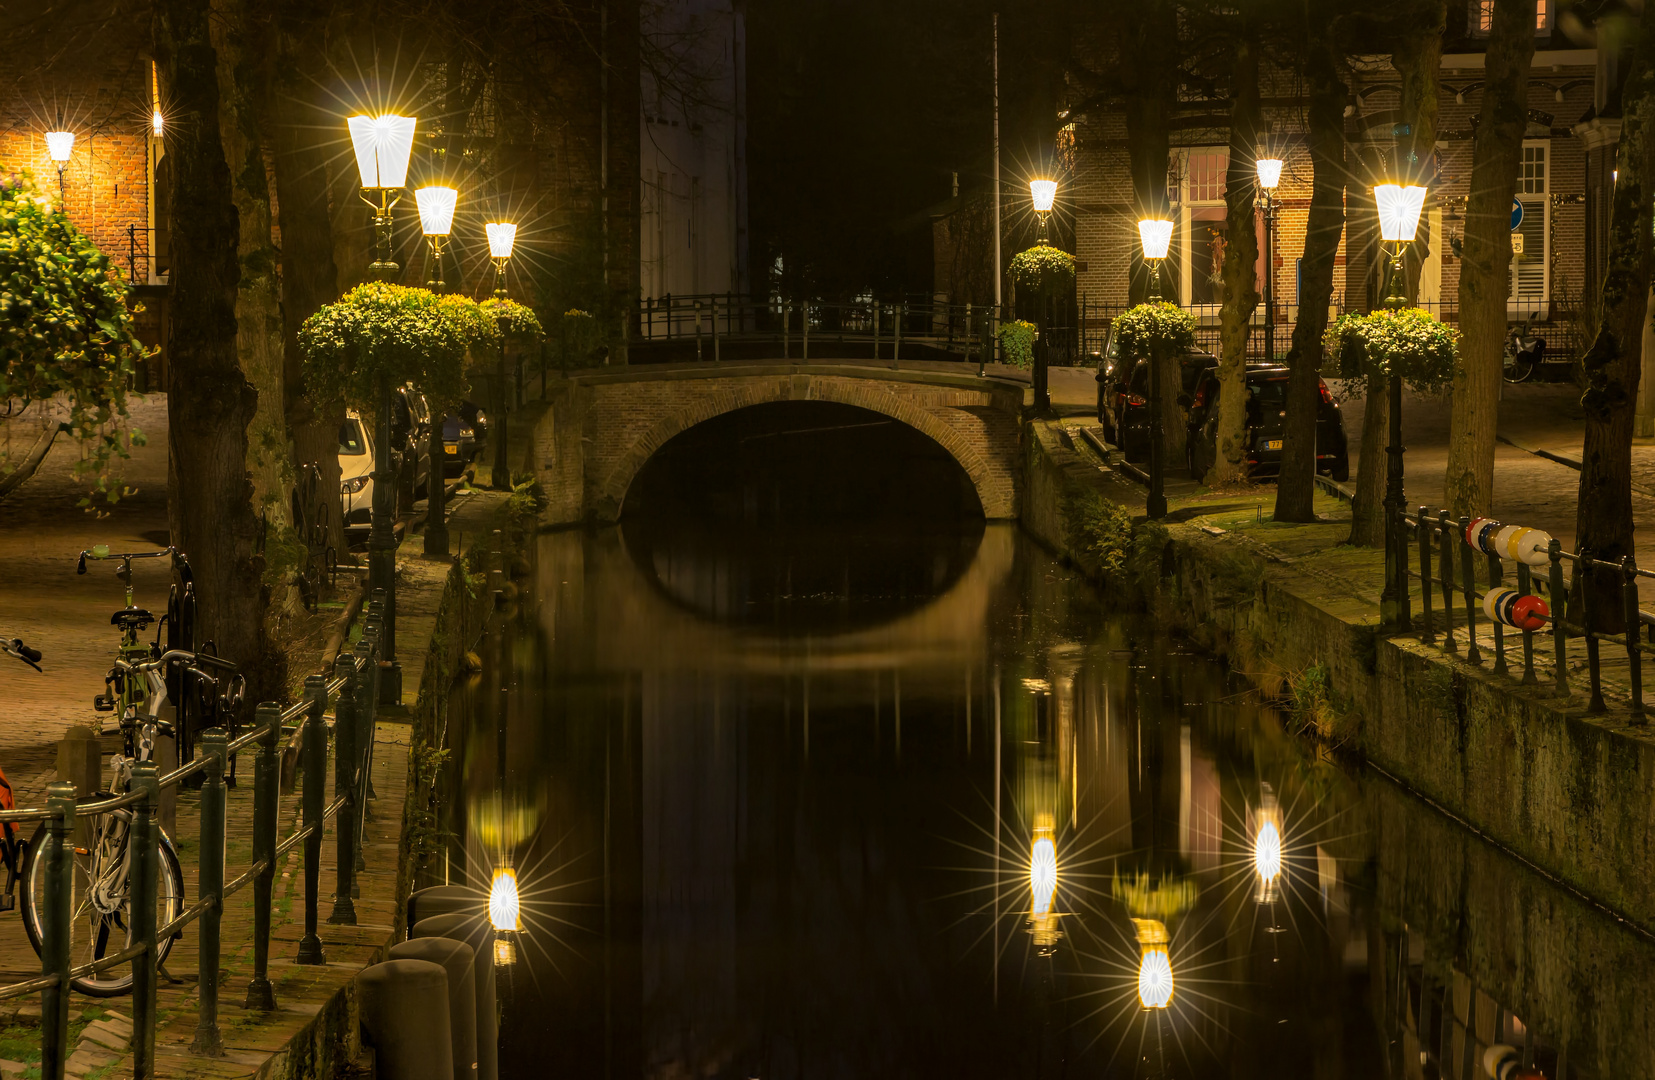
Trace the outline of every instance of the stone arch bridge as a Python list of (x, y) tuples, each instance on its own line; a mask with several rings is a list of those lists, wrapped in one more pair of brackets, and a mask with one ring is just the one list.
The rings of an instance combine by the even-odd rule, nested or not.
[(1025, 382), (996, 377), (979, 377), (963, 364), (929, 363), (894, 370), (885, 364), (813, 360), (807, 363), (742, 363), (632, 366), (579, 374), (566, 380), (533, 434), (531, 460), (549, 500), (542, 522), (548, 525), (618, 521), (631, 484), (645, 463), (674, 436), (710, 419), (741, 408), (773, 402), (824, 401), (859, 407), (894, 418), (933, 440), (959, 464), (972, 482), (988, 520), (1017, 518), (1021, 495), (1020, 416), (1028, 388)]

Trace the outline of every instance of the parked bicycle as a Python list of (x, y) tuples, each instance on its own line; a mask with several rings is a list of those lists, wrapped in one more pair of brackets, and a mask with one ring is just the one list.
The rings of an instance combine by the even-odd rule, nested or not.
[(1533, 333), (1533, 325), (1538, 316), (1537, 312), (1531, 314), (1522, 326), (1513, 325), (1509, 328), (1502, 359), (1502, 376), (1506, 382), (1515, 384), (1525, 381), (1533, 375), (1543, 361), (1547, 341)]
[[(87, 560), (120, 559), (117, 575), (126, 586), (126, 606), (111, 617), (111, 624), (120, 628), (121, 640), (103, 692), (93, 699), (96, 711), (116, 713), (123, 751), (112, 760), (112, 777), (108, 789), (83, 793), (77, 802), (92, 803), (128, 793), (134, 766), (154, 760), (157, 739), (178, 736), (178, 726), (160, 715), (172, 692), (194, 702), (203, 712), (235, 712), (245, 696), (245, 682), (234, 664), (205, 652), (161, 647), (163, 624), (177, 637), (187, 616), (179, 599), (192, 596), (184, 557), (170, 548), (155, 552), (119, 554), (101, 546), (81, 553), (77, 572), (85, 573)], [(71, 886), (70, 954), (75, 965), (96, 962), (132, 946), (130, 828), (133, 818), (129, 809), (88, 816), (86, 834), (77, 838)], [(48, 825), (43, 821), (27, 842), (6, 833), (7, 904), (20, 881), (21, 913), (28, 938), (37, 953), (42, 949), (46, 886), (45, 860), (31, 857), (44, 849)], [(131, 561), (169, 556), (186, 581), (182, 591), (175, 583), (169, 612), (158, 620), (147, 610), (133, 605)], [(183, 873), (173, 842), (164, 829), (159, 831), (160, 861), (155, 909), (160, 926), (178, 917), (184, 906)], [(72, 988), (90, 996), (114, 996), (131, 990), (132, 972), (117, 967), (71, 979)], [(157, 964), (163, 962), (179, 932), (157, 943)], [(140, 634), (158, 621), (154, 642), (145, 643)]]

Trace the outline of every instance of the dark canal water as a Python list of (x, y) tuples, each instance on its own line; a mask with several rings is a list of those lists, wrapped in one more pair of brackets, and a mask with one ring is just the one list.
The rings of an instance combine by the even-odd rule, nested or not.
[[(703, 514), (670, 504), (680, 476), (617, 529), (540, 536), (533, 574), (503, 631), (482, 644), (487, 671), (454, 694), (451, 879), (483, 881), (508, 862), (522, 881), (524, 921), (515, 963), (502, 971), (502, 1076), (515, 1078), (1070, 1077), (1481, 1077), (1487, 1045), (1503, 1042), (1549, 1077), (1651, 1077), (1655, 952), (1648, 940), (1492, 848), (1381, 778), (1328, 759), (1223, 668), (1112, 603), (1013, 527), (948, 515), (911, 517), (790, 514), (764, 492)], [(947, 487), (900, 491), (890, 507), (961, 498)]]

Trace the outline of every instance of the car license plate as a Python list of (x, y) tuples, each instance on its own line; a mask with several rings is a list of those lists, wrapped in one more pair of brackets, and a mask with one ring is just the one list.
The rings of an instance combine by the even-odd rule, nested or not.
[(1278, 439), (1274, 440), (1267, 440), (1263, 449), (1270, 451), (1279, 451), (1282, 447), (1282, 440)]
[(457, 455), (458, 451), (457, 445), (449, 445), (445, 447), (445, 453), (449, 455)]

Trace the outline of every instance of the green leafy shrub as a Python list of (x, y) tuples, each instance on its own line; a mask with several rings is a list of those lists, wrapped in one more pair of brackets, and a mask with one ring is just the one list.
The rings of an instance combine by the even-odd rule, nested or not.
[(1017, 320), (1000, 325), (998, 332), (1003, 362), (1011, 366), (1027, 369), (1032, 366), (1034, 346), (1037, 334), (1036, 324), (1021, 320)]
[(468, 386), (463, 369), (467, 351), (475, 346), (498, 345), (500, 329), (491, 313), (469, 298), (454, 294), (439, 296), (426, 289), (369, 281), (304, 320), (298, 335), (305, 356), (304, 375), (308, 396), (322, 406), (339, 399), (369, 414), (375, 409), (380, 384), (396, 387), (411, 381), (434, 403), (448, 404), (464, 399)]
[(1088, 491), (1071, 497), (1064, 508), (1070, 543), (1075, 550), (1095, 557), (1100, 568), (1109, 575), (1125, 572), (1131, 549), (1133, 530), (1132, 516), (1126, 507), (1104, 498), (1096, 492)]
[[(123, 284), (108, 259), (35, 184), (26, 170), (0, 179), (0, 397), (33, 401), (59, 397), (69, 410), (68, 427), (86, 452), (76, 468), (81, 475), (101, 474), (97, 486), (107, 501), (116, 502), (123, 488), (107, 472), (113, 458), (128, 456), (127, 441), (142, 443), (141, 434), (123, 432), (128, 381), (146, 351), (136, 338)], [(0, 467), (5, 467), (6, 451), (0, 448)]]
[(474, 305), (489, 317), (504, 325), (508, 340), (538, 340), (544, 333), (542, 325), (534, 309), (511, 300), (502, 298), (492, 298)]
[(1067, 288), (1075, 279), (1075, 260), (1073, 255), (1043, 243), (1014, 255), (1010, 264), (1010, 274), (1017, 286), (1050, 295)]
[(1174, 358), (1195, 347), (1196, 320), (1193, 314), (1167, 302), (1151, 302), (1138, 305), (1124, 312), (1114, 320), (1113, 329), (1120, 357), (1125, 360), (1145, 360)]
[(572, 370), (590, 366), (601, 340), (601, 329), (597, 318), (591, 313), (575, 307), (565, 312), (558, 318), (555, 336), (556, 346), (555, 366), (562, 370)]
[(1325, 333), (1325, 373), (1342, 378), (1380, 379), (1397, 373), (1414, 390), (1429, 393), (1442, 391), (1451, 382), (1458, 365), (1459, 333), (1431, 316), (1424, 308), (1396, 310), (1379, 309), (1366, 314), (1348, 314), (1340, 317)]

